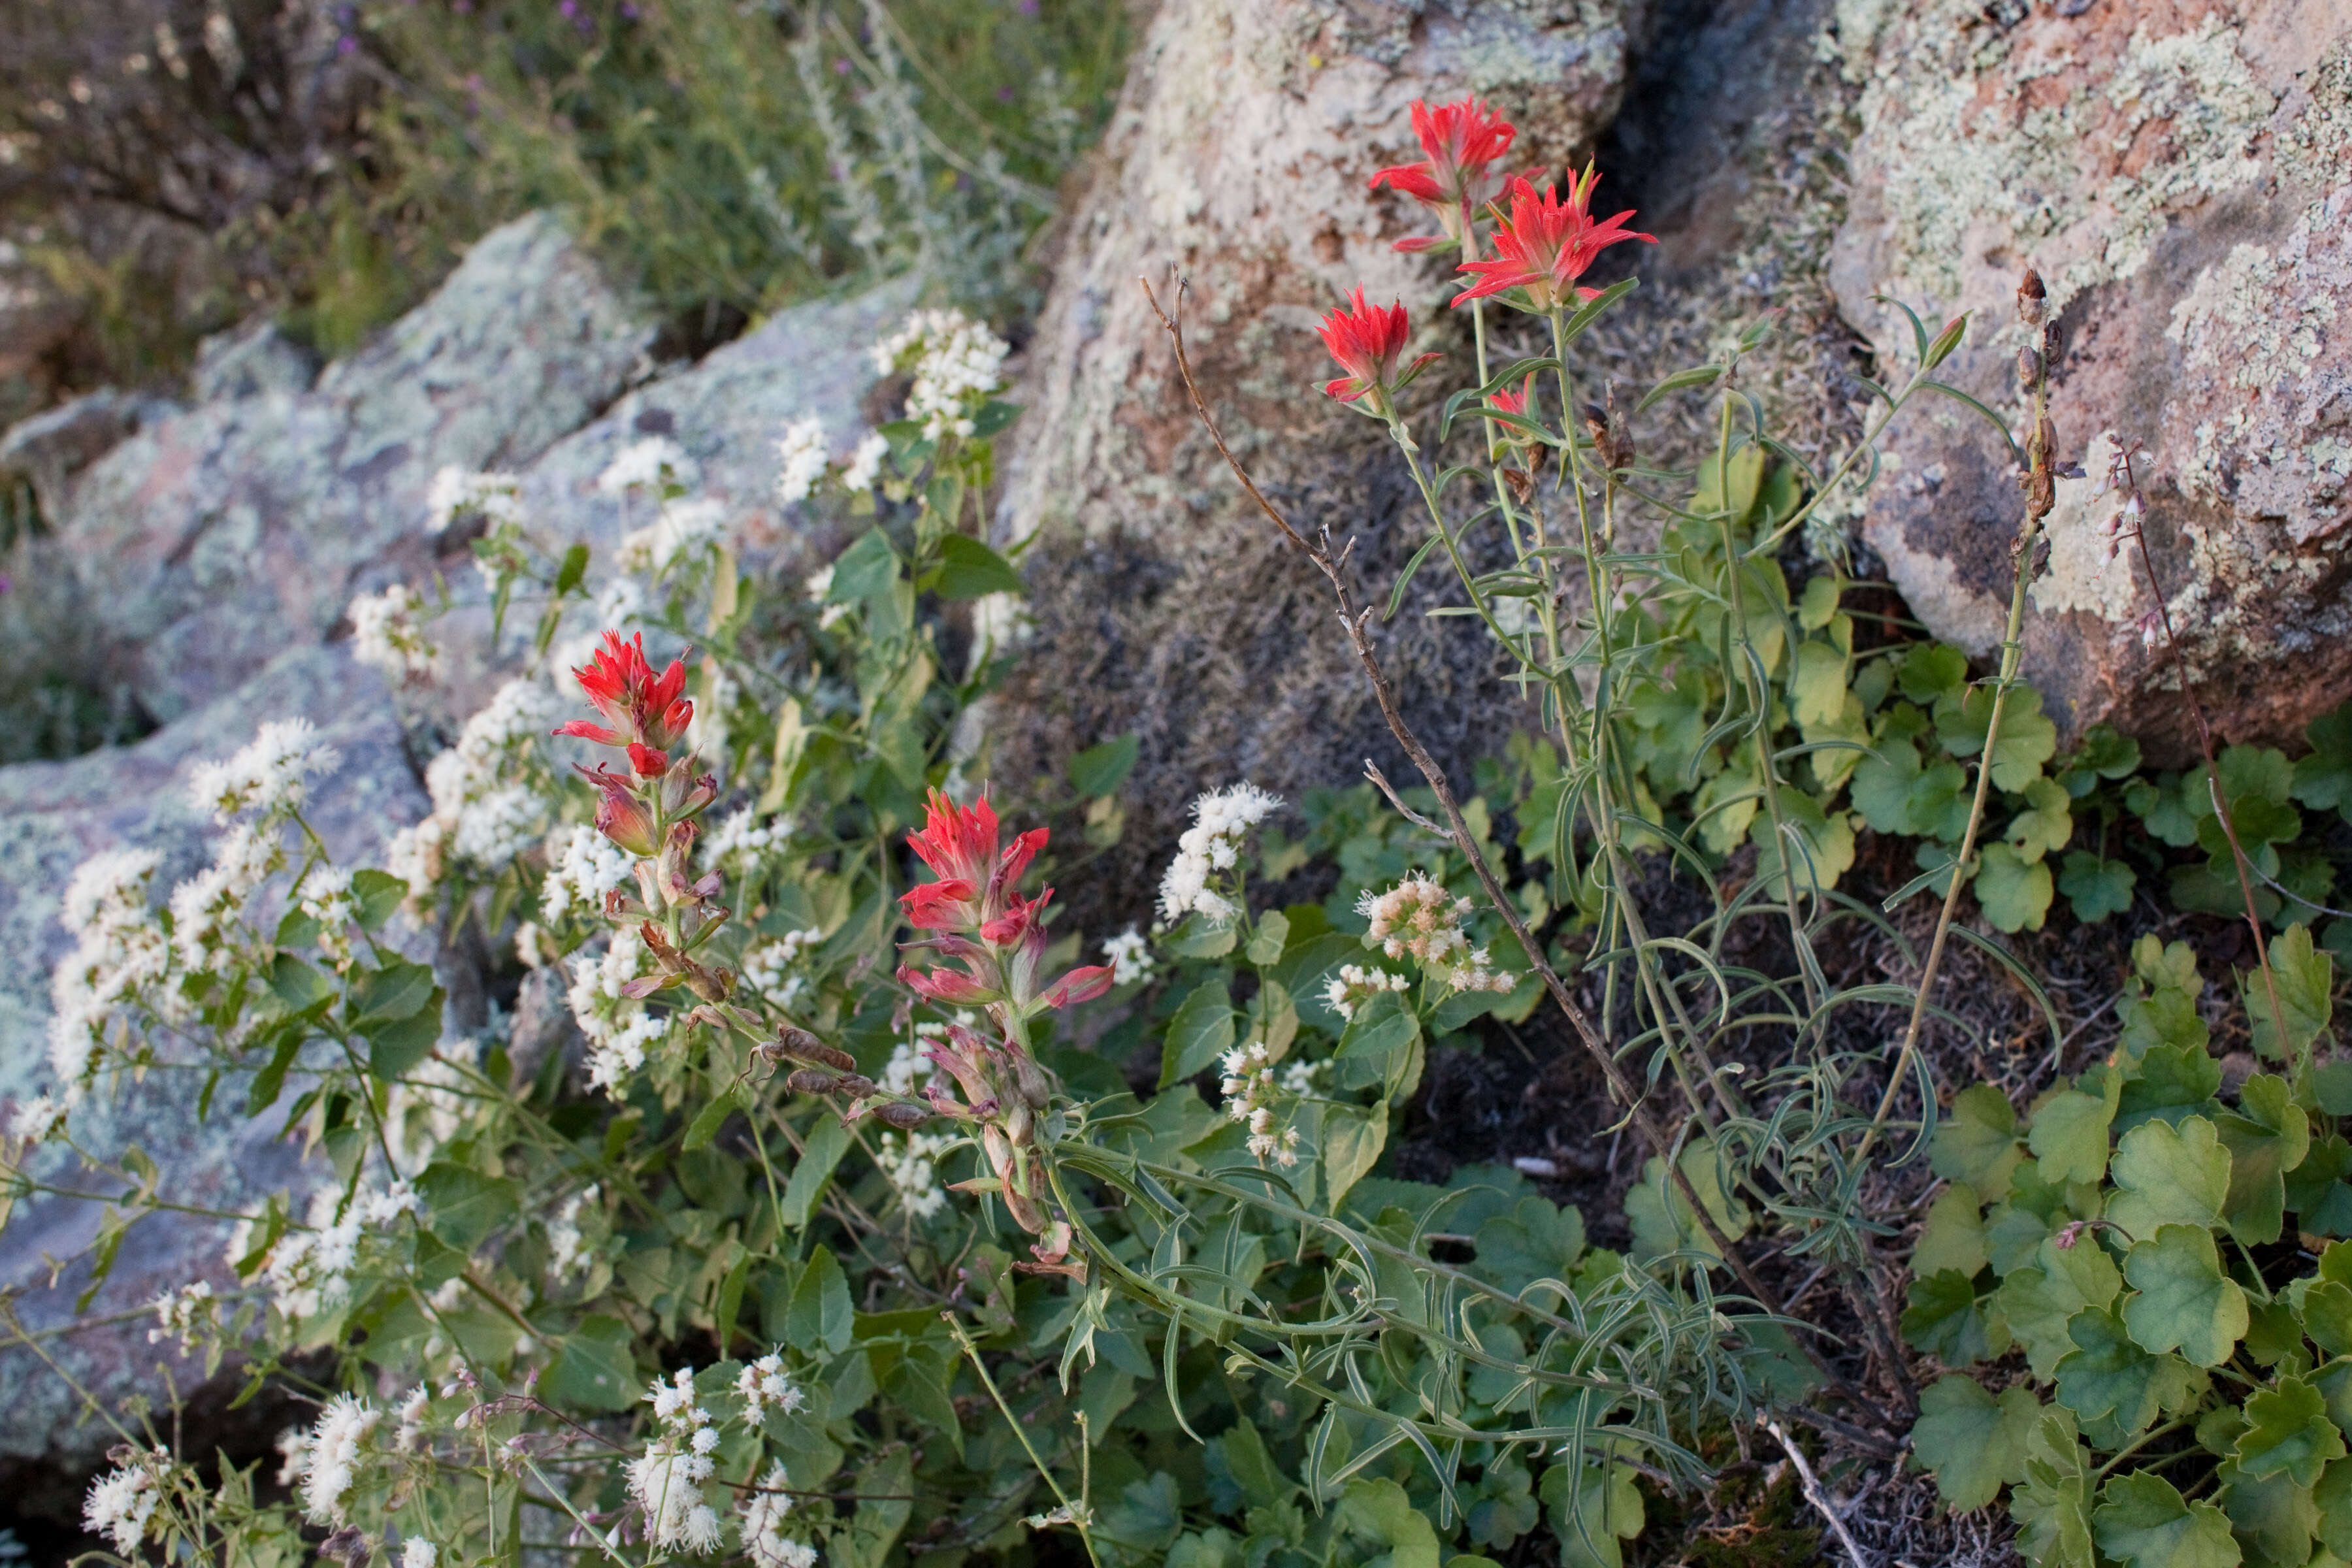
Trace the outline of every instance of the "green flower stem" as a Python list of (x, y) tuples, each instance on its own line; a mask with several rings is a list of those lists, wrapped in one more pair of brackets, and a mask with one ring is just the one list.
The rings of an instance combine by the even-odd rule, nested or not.
[(975, 1342), (951, 1312), (941, 1312), (942, 1319), (973, 1366), (977, 1375), (1020, 1442), (1033, 1464), (1079, 1534), (1090, 1562), (1099, 1568), (1102, 1561), (1092, 1538), (1090, 1523), (1082, 1489), (1081, 1503), (1074, 1507), (1031, 1440), (1027, 1428), (1011, 1409), (988, 1370)]

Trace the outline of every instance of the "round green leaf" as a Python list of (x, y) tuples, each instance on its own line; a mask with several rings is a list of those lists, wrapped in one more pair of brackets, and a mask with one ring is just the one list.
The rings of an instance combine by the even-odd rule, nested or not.
[(2249, 1326), (2249, 1309), (2243, 1290), (2223, 1274), (2212, 1234), (2200, 1226), (2166, 1225), (2151, 1239), (2135, 1245), (2126, 1262), (2125, 1276), (2137, 1291), (2125, 1303), (2123, 1319), (2133, 1340), (2144, 1349), (2158, 1353), (2177, 1350), (2191, 1363), (2210, 1368), (2226, 1361)]

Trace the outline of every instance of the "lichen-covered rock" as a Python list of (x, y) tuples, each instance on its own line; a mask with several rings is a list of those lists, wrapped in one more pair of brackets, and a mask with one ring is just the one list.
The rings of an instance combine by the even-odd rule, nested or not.
[[(369, 864), (394, 830), (421, 817), (427, 806), (404, 755), (402, 733), (383, 682), (339, 648), (313, 647), (287, 653), (232, 695), (190, 713), (131, 747), (0, 769), (0, 938), (13, 960), (0, 973), (0, 1100), (19, 1102), (47, 1088), (48, 971), (73, 942), (57, 922), (62, 889), (79, 862), (106, 848), (152, 847), (164, 857), (158, 879), (166, 885), (203, 866), (218, 829), (186, 799), (185, 777), (194, 762), (233, 754), (266, 719), (307, 713), (343, 757), (340, 770), (313, 784), (306, 817), (339, 860)], [(0, 1290), (9, 1291), (28, 1331), (58, 1331), (43, 1347), (110, 1410), (133, 1393), (161, 1399), (160, 1362), (187, 1394), (204, 1384), (202, 1365), (178, 1356), (176, 1342), (150, 1343), (144, 1306), (159, 1294), (203, 1277), (225, 1290), (234, 1283), (222, 1258), (229, 1224), (197, 1213), (161, 1214), (139, 1221), (86, 1313), (74, 1310), (105, 1205), (47, 1196), (19, 1202), (0, 1235)], [(105, 1159), (136, 1143), (157, 1165), (167, 1197), (194, 1210), (238, 1211), (289, 1184), (304, 1191), (299, 1142), (278, 1140), (284, 1110), (248, 1121), (218, 1102), (200, 1120), (189, 1073), (164, 1068), (117, 1097), (99, 1096), (75, 1116), (76, 1139)], [(26, 1460), (70, 1468), (93, 1464), (113, 1439), (111, 1429), (89, 1418), (64, 1381), (21, 1345), (0, 1347), (0, 1479)], [(90, 1182), (63, 1152), (37, 1158), (36, 1175), (75, 1184)], [(469, 976), (445, 961), (445, 984), (473, 991)], [(52, 1283), (47, 1258), (68, 1264)]]
[[(1511, 167), (1553, 167), (1589, 146), (1617, 108), (1641, 7), (1631, 0), (1359, 5), (1323, 0), (1169, 0), (1139, 50), (1089, 188), (1066, 222), (1061, 261), (1034, 342), (1003, 524), (1014, 539), (1039, 535), (1031, 558), (1036, 653), (1016, 677), (997, 756), (1016, 777), (1113, 732), (1142, 731), (1128, 854), (1156, 854), (1190, 793), (1243, 774), (1282, 791), (1352, 777), (1369, 748), (1392, 755), (1361, 678), (1346, 658), (1324, 586), (1250, 508), (1194, 417), (1137, 281), (1148, 276), (1172, 306), (1174, 275), (1189, 279), (1188, 340), (1206, 394), (1239, 455), (1302, 523), (1360, 536), (1358, 561), (1375, 594), (1426, 533), (1408, 479), (1378, 429), (1319, 395), (1329, 363), (1312, 327), (1355, 284), (1380, 304), (1402, 296), (1444, 342), (1442, 260), (1395, 254), (1391, 242), (1428, 227), (1417, 205), (1366, 184), (1379, 167), (1418, 159), (1408, 105), (1482, 93), (1521, 128)], [(1458, 742), (1473, 717), (1463, 696), (1490, 671), (1489, 654), (1472, 638), (1442, 637), (1416, 605), (1382, 632), (1389, 657), (1435, 741)]]
[[(1853, 204), (1832, 265), (1840, 301), (1902, 370), (1910, 329), (1873, 294), (1898, 295), (1926, 313), (1977, 310), (1976, 342), (1942, 374), (1998, 408), (2014, 411), (2011, 290), (2029, 262), (2045, 278), (2065, 348), (2053, 402), (2062, 456), (2084, 458), (2091, 479), (2062, 486), (2049, 571), (2034, 587), (2025, 668), (2067, 728), (2103, 720), (2177, 749), (2189, 725), (2168, 656), (2142, 635), (2155, 599), (2136, 558), (2106, 562), (2093, 493), (2112, 447), (2143, 442), (2155, 563), (2200, 698), (2231, 738), (2282, 739), (2352, 693), (2352, 607), (2342, 554), (2352, 503), (2352, 328), (2339, 320), (2352, 289), (2352, 12), (2332, 0), (2105, 0), (2051, 8), (1941, 1), (1910, 7), (1843, 0), (1838, 21), (1848, 64), (1863, 79)], [(1871, 501), (1864, 533), (1927, 626), (1979, 654), (2000, 639), (2011, 572), (2006, 547), (2022, 507), (1998, 437), (1955, 403), (1905, 416), (1891, 444), (1898, 463)]]
[(320, 640), (341, 616), (358, 571), (404, 551), (420, 577), (429, 558), (421, 528), (431, 479), (441, 466), (517, 469), (608, 405), (639, 371), (654, 330), (607, 286), (556, 219), (543, 215), (518, 220), (484, 237), (436, 294), (360, 353), (330, 366), (308, 390), (289, 390), (283, 378), (147, 423), (72, 480), (51, 516), (89, 616), (120, 679), (155, 718), (168, 720), (235, 689), (290, 644)]

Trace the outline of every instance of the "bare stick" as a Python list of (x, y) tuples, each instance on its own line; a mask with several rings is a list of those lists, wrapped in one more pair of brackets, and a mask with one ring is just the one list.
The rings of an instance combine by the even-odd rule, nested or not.
[[(1148, 301), (1170, 338), (1181, 378), (1202, 425), (1246, 493), (1287, 541), (1325, 575), (1337, 600), (1340, 625), (1370, 683), (1391, 732), (1435, 795), (1445, 821), (1444, 835), (1464, 857), (1550, 995), (1687, 1205), (1695, 1222), (1759, 1306), (1775, 1317), (1786, 1317), (1774, 1292), (1758, 1277), (1717, 1224), (1675, 1154), (1675, 1143), (1644, 1104), (1643, 1095), (1552, 965), (1475, 843), (1443, 770), (1406, 721), (1367, 632), (1371, 608), (1358, 606), (1344, 568), (1349, 546), (1334, 552), (1328, 528), (1311, 542), (1271, 503), (1234, 457), (1205, 405), (1189, 363), (1179, 320), (1161, 307), (1148, 279), (1138, 279)], [(1802, 1334), (1793, 1340), (1827, 1379), (1860, 1405), (1864, 1403), (1849, 1382), (1825, 1363)], [(1394, 801), (1394, 792), (1374, 769), (1370, 775)], [(1187, 286), (1180, 278), (1177, 286), (1177, 311)]]
[(1822, 1516), (1843, 1548), (1853, 1568), (1871, 1568), (1871, 1561), (1852, 1535), (1839, 1513), (1835, 1510), (1801, 1450), (1777, 1421), (1759, 1412), (1756, 1421), (1770, 1432), (1780, 1444), (1797, 1471), (1802, 1491), (1809, 1503)]

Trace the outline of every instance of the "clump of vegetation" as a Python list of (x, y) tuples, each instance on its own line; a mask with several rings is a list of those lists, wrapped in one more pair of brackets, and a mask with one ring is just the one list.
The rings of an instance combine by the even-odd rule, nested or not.
[[(45, 1095), (9, 1114), (6, 1201), (107, 1205), (83, 1266), (102, 1284), (134, 1226), (165, 1214), (222, 1231), (221, 1268), (153, 1303), (157, 1334), (315, 1409), (285, 1436), (283, 1469), (177, 1451), (154, 1401), (89, 1411), (122, 1437), (84, 1516), (114, 1554), (483, 1564), (554, 1549), (631, 1565), (725, 1557), (772, 1568), (1085, 1557), (1092, 1564), (1623, 1567), (1679, 1525), (1699, 1560), (1785, 1561), (1885, 1549), (1833, 1489), (1916, 1458), (1956, 1510), (2009, 1498), (2024, 1552), (2050, 1566), (2307, 1563), (2352, 1518), (2343, 1430), (2352, 1223), (2352, 1096), (2331, 1050), (2330, 862), (2295, 809), (2352, 805), (2341, 717), (2315, 727), (2311, 759), (2232, 747), (2191, 775), (2147, 778), (2128, 741), (2096, 731), (2063, 754), (2015, 655), (2060, 457), (2037, 290), (2021, 297), (2022, 434), (1935, 378), (1970, 323), (1924, 324), (1859, 443), (1823, 470), (1777, 441), (1727, 357), (1668, 374), (1624, 409), (1579, 397), (1569, 349), (1633, 288), (1580, 281), (1633, 215), (1596, 219), (1591, 171), (1560, 188), (1496, 179), (1511, 129), (1472, 101), (1416, 113), (1427, 158), (1380, 176), (1430, 209), (1475, 325), (1475, 374), (1432, 395), (1407, 308), (1353, 298), (1323, 322), (1340, 374), (1320, 390), (1380, 423), (1426, 504), (1428, 539), (1399, 581), (1367, 597), (1342, 540), (1304, 533), (1233, 464), (1269, 525), (1318, 570), (1417, 784), (1369, 776), (1292, 807), (1244, 781), (1207, 780), (1146, 929), (1056, 931), (1051, 900), (1117, 837), (1135, 736), (1101, 737), (1060, 775), (989, 790), (990, 693), (1016, 654), (1021, 570), (984, 541), (1004, 345), (953, 311), (919, 312), (878, 356), (912, 381), (908, 410), (836, 461), (814, 419), (782, 433), (782, 499), (828, 487), (869, 527), (797, 584), (753, 579), (679, 446), (653, 437), (621, 453), (600, 483), (632, 510), (613, 568), (536, 530), (510, 478), (447, 474), (436, 502), (471, 547), (495, 620), (534, 626), (524, 666), (425, 767), (432, 813), (389, 836), (380, 866), (335, 864), (303, 816), (337, 758), (295, 719), (189, 779), (220, 827), (211, 865), (164, 893), (155, 856), (112, 850), (74, 873)], [(2022, 485), (2010, 636), (1990, 672), (1862, 605), (1843, 571), (1796, 566), (1809, 517), (1870, 479), (1875, 439), (1919, 397), (1960, 398), (2015, 447)], [(2235, 1007), (2210, 1005), (2189, 948), (2141, 940), (2112, 1051), (2024, 1107), (1990, 1082), (1950, 1094), (1950, 1063), (2000, 1058), (2038, 1084), (2074, 1043), (2014, 938), (2153, 911), (2159, 885), (2182, 910), (2226, 909), (2256, 943)], [(1531, 704), (1465, 791), (1433, 761), (1367, 627), (1423, 571), (1445, 574)], [(97, 1145), (87, 1107), (135, 1077), (169, 1073), (307, 1140), (308, 1175), (246, 1214), (191, 1210), (136, 1145)], [(1428, 1087), (1534, 1033), (1589, 1088), (1549, 1156), (1403, 1164), (1447, 1114)], [(457, 1031), (426, 952), (463, 931), (570, 1013), (577, 1041)], [(354, 605), (355, 651), (403, 681), (439, 679), (439, 596), (410, 584)], [(2051, 1058), (1984, 1038), (1951, 994), (1960, 952), (2006, 976), (2049, 1032)], [(1639, 422), (1666, 399), (1713, 398), (1716, 449), (1684, 472), (1643, 465)], [(1213, 435), (1217, 389), (1194, 383), (1177, 295), (1163, 316), (1178, 381)], [(1495, 363), (1488, 311), (1523, 313), (1550, 352)], [(2220, 1012), (2244, 1021), (2243, 1072), (2210, 1049)], [(1625, 548), (1636, 509), (1661, 519), (1656, 549)]]

